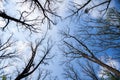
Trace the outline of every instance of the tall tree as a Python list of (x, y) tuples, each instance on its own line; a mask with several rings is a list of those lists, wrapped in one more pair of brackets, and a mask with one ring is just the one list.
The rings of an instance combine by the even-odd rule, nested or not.
[[(0, 69), (0, 75), (2, 79), (7, 79), (12, 80), (10, 79), (20, 80), (22, 79), (29, 80), (31, 76), (31, 80), (32, 79), (36, 76), (37, 79), (38, 77), (38, 80), (43, 80), (48, 79), (48, 77), (52, 78), (55, 80), (56, 78), (57, 77), (53, 78), (49, 70), (48, 71), (43, 68), (42, 67), (49, 63), (47, 61), (53, 58), (53, 55), (50, 55), (50, 52), (53, 46), (52, 41), (52, 39), (50, 42), (50, 38), (48, 38), (49, 35), (47, 34), (50, 27), (53, 27), (50, 25), (54, 25), (57, 23), (53, 20), (61, 17), (59, 16), (58, 16), (56, 12), (57, 7), (55, 4), (59, 1), (53, 0), (18, 0), (20, 1), (12, 0), (8, 1), (4, 0), (1, 0), (0, 3), (1, 4), (0, 11), (0, 23), (2, 24), (0, 27), (1, 31), (0, 32), (0, 36), (2, 33), (4, 37), (5, 35), (13, 33), (12, 34), (7, 40), (6, 36), (5, 39), (1, 37), (0, 40), (0, 62), (1, 60)], [(20, 45), (23, 45), (25, 49), (26, 50), (19, 51), (18, 47), (19, 48), (23, 47)], [(20, 40), (22, 39), (24, 38), (26, 39), (22, 40), (26, 42), (26, 44), (19, 43)], [(32, 75), (33, 74), (37, 73), (38, 71), (39, 75)], [(7, 72), (6, 73), (7, 68), (11, 70)], [(24, 34), (20, 36), (18, 35), (22, 33)], [(39, 36), (35, 36), (39, 34)], [(24, 56), (28, 55), (27, 56), (27, 57)], [(12, 71), (14, 72), (9, 72)], [(14, 70), (13, 68), (14, 66)]]
[[(95, 63), (105, 68), (113, 74), (119, 77), (120, 77), (120, 71), (119, 69), (112, 66), (111, 66), (102, 60), (101, 60), (100, 56), (106, 57), (104, 55), (107, 53), (110, 57), (116, 59), (116, 58), (118, 59), (120, 58), (117, 58), (115, 53), (119, 53), (120, 48), (119, 45), (120, 37), (119, 32), (120, 34), (119, 27), (119, 15), (120, 15), (118, 10), (113, 8), (110, 8), (110, 4), (112, 0), (106, 0), (102, 2), (99, 2), (98, 0), (98, 4), (94, 3), (92, 0), (88, 0), (87, 2), (80, 4), (76, 3), (77, 7), (73, 8), (72, 13), (68, 18), (70, 17), (74, 18), (74, 21), (72, 20), (73, 22), (75, 21), (79, 21), (79, 25), (75, 24), (75, 26), (79, 26), (77, 27), (77, 31), (73, 31), (72, 32), (73, 28), (68, 29), (68, 31), (63, 31), (64, 38), (63, 39), (63, 44), (65, 45), (63, 49), (63, 51), (66, 55), (68, 57), (72, 58), (72, 60), (76, 59), (80, 59), (82, 56), (82, 59), (86, 59)], [(92, 16), (92, 12), (94, 13), (95, 10), (100, 10), (97, 12), (102, 13), (103, 13), (100, 17), (96, 17), (96, 18)], [(113, 52), (111, 57), (111, 52), (106, 50), (112, 50), (114, 53)], [(91, 2), (93, 2), (93, 5), (90, 6)], [(75, 19), (74, 17), (75, 15)], [(104, 10), (101, 10), (102, 9)]]
[[(17, 16), (13, 17), (15, 16), (10, 16), (12, 15), (7, 13), (9, 12), (5, 10), (7, 9), (0, 10), (0, 17), (5, 20), (2, 20), (6, 23), (4, 24), (6, 25), (2, 26), (3, 31), (6, 27), (8, 27), (11, 21), (15, 22), (17, 27), (24, 26), (21, 28), (27, 29), (31, 31), (35, 32), (39, 31), (40, 27), (39, 24), (46, 24), (46, 21), (48, 25), (50, 28), (51, 23), (53, 24), (57, 24), (53, 21), (55, 20), (51, 17), (61, 17), (57, 15), (55, 11), (55, 8), (57, 8), (52, 5), (54, 4), (58, 1), (50, 0), (43, 0), (45, 1), (37, 0), (29, 0), (31, 1), (25, 0), (19, 0), (21, 1), (16, 1), (14, 2), (16, 7), (17, 9), (18, 7), (18, 9), (15, 11), (13, 11), (16, 16), (16, 11), (17, 11), (18, 11), (17, 14)], [(0, 2), (4, 5), (5, 2), (6, 4), (10, 2), (8, 1), (4, 0)], [(19, 7), (24, 8), (25, 5), (26, 6), (27, 3), (27, 9), (22, 10), (20, 9), (19, 8), (21, 8)], [(32, 16), (34, 15), (34, 17), (30, 17)], [(24, 6), (23, 7), (22, 7), (20, 6)]]
[[(65, 64), (68, 66), (66, 66), (64, 71), (66, 71), (62, 74), (64, 75), (66, 79), (71, 80), (89, 80), (87, 79), (94, 80), (119, 80), (119, 77), (118, 77), (107, 70), (105, 69), (100, 68), (100, 66), (99, 65), (95, 65), (93, 62), (86, 60), (85, 59), (83, 64), (83, 62), (79, 62), (81, 61), (79, 60), (76, 61), (77, 64), (74, 64), (74, 65), (70, 63), (71, 64)], [(77, 68), (74, 67), (78, 66), (77, 67)]]

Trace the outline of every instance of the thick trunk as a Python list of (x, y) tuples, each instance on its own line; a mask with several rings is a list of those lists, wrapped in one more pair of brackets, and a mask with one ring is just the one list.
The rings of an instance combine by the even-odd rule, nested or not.
[(96, 57), (92, 57), (86, 54), (82, 54), (83, 57), (91, 61), (96, 63), (105, 68), (112, 72), (119, 77), (120, 77), (120, 71), (115, 69), (115, 68), (112, 67), (104, 63), (97, 58)]

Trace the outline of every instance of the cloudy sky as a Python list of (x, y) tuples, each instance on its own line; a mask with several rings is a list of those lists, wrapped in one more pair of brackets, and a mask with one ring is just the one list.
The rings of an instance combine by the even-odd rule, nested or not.
[[(51, 30), (50, 28), (47, 35), (52, 38), (52, 39), (55, 44), (54, 50), (51, 51), (56, 55), (54, 59), (50, 62), (50, 64), (47, 68), (54, 70), (53, 73), (54, 75), (61, 76), (62, 72), (63, 74), (62, 65), (59, 64), (62, 58), (64, 60), (61, 54), (63, 52), (59, 51), (58, 47), (60, 43), (62, 37), (59, 34), (60, 30), (67, 29), (66, 27), (69, 27), (74, 30), (74, 27), (80, 24), (69, 22), (71, 21), (70, 19), (66, 19), (64, 20), (65, 17), (69, 15), (70, 1), (73, 1), (71, 0), (64, 0), (59, 3), (56, 4), (56, 6), (59, 6), (59, 9), (57, 9), (57, 13), (61, 16), (62, 16), (62, 20), (59, 20), (58, 18), (58, 24), (56, 25), (52, 25), (52, 26)], [(12, 21), (9, 25), (10, 28), (9, 28), (3, 32), (0, 31), (0, 34), (5, 36), (2, 37), (4, 40), (14, 33), (13, 38), (18, 41), (17, 42), (15, 46), (13, 47), (17, 49), (19, 53), (18, 55), (21, 55), (25, 62), (29, 59), (30, 55), (26, 54), (23, 55), (23, 52), (28, 52), (26, 51), (30, 49), (25, 48), (29, 46), (28, 40), (34, 42), (38, 37), (40, 38), (46, 33), (47, 25), (48, 24), (41, 24), (39, 25), (41, 30), (39, 33), (33, 33), (31, 36), (33, 37), (29, 37), (30, 34), (28, 30), (28, 32), (23, 29), (21, 28), (23, 27), (15, 27), (16, 25), (17, 24), (13, 22), (12, 24)], [(1, 11), (5, 10), (5, 11), (8, 15), (13, 16), (16, 18), (18, 18), (20, 17), (18, 9), (19, 10), (22, 12), (22, 11), (26, 11), (30, 12), (31, 10), (28, 8), (29, 4), (17, 5), (16, 7), (16, 0), (9, 0), (8, 2), (0, 1), (0, 9)], [(114, 60), (110, 60), (106, 63), (113, 66), (117, 66), (117, 69), (120, 63)], [(100, 16), (98, 11), (96, 10), (95, 9), (93, 13), (93, 10), (90, 14), (90, 16), (95, 17), (93, 18), (98, 18)], [(26, 18), (28, 19), (32, 19), (37, 17), (39, 13), (40, 12), (36, 11), (30, 16)], [(5, 72), (12, 73), (13, 69), (14, 69), (13, 66), (9, 68), (7, 68), (6, 67)], [(73, 0), (74, 3), (78, 3), (81, 4), (85, 2), (85, 0)], [(1, 27), (6, 24), (5, 23), (2, 19), (1, 17), (0, 19), (0, 27)], [(114, 0), (112, 0), (111, 7), (114, 6), (117, 8), (119, 7), (114, 5), (116, 5), (116, 4)], [(15, 62), (10, 65), (12, 65), (16, 66), (20, 65), (23, 66), (20, 64)], [(74, 5), (77, 7), (79, 7), (76, 4)], [(12, 50), (11, 48), (8, 49)], [(43, 15), (39, 16), (42, 17), (42, 16)], [(103, 70), (99, 71), (102, 72), (102, 71)], [(90, 4), (89, 6), (91, 6)], [(97, 4), (97, 1), (96, 2)]]

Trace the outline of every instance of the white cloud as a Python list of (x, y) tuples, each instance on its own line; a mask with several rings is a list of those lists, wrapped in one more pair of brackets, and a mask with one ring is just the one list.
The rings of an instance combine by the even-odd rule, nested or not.
[(69, 4), (68, 6), (68, 4), (69, 0), (63, 0), (65, 1), (60, 1), (62, 2), (58, 4), (59, 8), (57, 11), (57, 13), (61, 16), (62, 16), (66, 17)]
[(6, 23), (5, 22), (1, 17), (0, 20), (0, 26), (1, 28), (5, 26)]
[(4, 69), (5, 74), (8, 74), (13, 73), (13, 69), (15, 68), (12, 67), (8, 67)]
[(101, 16), (100, 12), (94, 9), (95, 10), (90, 13), (93, 18), (99, 18)]
[(78, 4), (81, 5), (85, 3), (87, 1), (85, 0), (73, 0), (74, 4), (75, 2), (76, 7), (81, 7), (76, 5)]
[(16, 47), (18, 51), (18, 52), (22, 52), (26, 50), (27, 44), (28, 43), (21, 41), (19, 41), (15, 44), (17, 44)]
[(0, 0), (0, 10), (3, 10), (4, 9), (3, 2), (4, 1)]

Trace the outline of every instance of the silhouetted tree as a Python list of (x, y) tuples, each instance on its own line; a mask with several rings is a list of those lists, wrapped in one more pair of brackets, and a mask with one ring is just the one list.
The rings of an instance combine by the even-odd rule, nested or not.
[[(45, 1), (37, 0), (19, 0), (21, 1), (16, 1), (15, 3), (16, 7), (20, 5), (22, 5), (19, 7), (24, 6), (27, 4), (28, 4), (27, 9), (25, 10), (18, 10), (20, 9), (16, 10), (20, 13), (15, 17), (10, 15), (12, 14), (7, 14), (7, 11), (3, 9), (4, 10), (0, 10), (0, 16), (3, 20), (5, 23), (4, 27), (3, 25), (2, 27), (3, 31), (6, 27), (9, 27), (9, 25), (12, 21), (16, 23), (16, 25), (18, 28), (22, 26), (24, 26), (21, 28), (27, 29), (33, 32), (38, 32), (40, 29), (40, 24), (45, 24), (47, 23), (50, 28), (51, 23), (53, 24), (57, 24), (54, 22), (54, 18), (52, 17), (59, 17), (59, 18), (61, 17), (57, 15), (55, 11), (56, 7), (52, 6), (58, 1), (52, 0), (43, 0)], [(1, 1), (1, 3), (7, 3), (10, 1), (6, 1), (5, 0)], [(13, 12), (16, 13), (16, 11)], [(30, 17), (33, 16), (35, 17)]]
[[(41, 45), (43, 40), (44, 40), (44, 38), (39, 41), (36, 41), (36, 44), (34, 48), (33, 43), (30, 44), (31, 51), (31, 55), (32, 54), (30, 59), (29, 60), (27, 64), (21, 73), (19, 74), (18, 75), (15, 80), (19, 80), (26, 77), (30, 75), (34, 72), (35, 72), (35, 71), (41, 64), (45, 64), (48, 63), (44, 60), (50, 59), (53, 57), (48, 57), (48, 55), (52, 47), (52, 45), (51, 47), (49, 42), (47, 42), (47, 48), (46, 46), (45, 50), (43, 50), (41, 54), (42, 56), (36, 65), (34, 63), (35, 56), (37, 55), (39, 46)], [(43, 52), (43, 56), (42, 54)], [(40, 55), (40, 52), (39, 53)], [(32, 67), (33, 67), (33, 68), (32, 69)]]
[(111, 2), (113, 1), (111, 0), (107, 0), (99, 1), (89, 0), (83, 1), (85, 0), (82, 0), (78, 1), (78, 3), (74, 1), (72, 1), (69, 9), (71, 12), (72, 13), (68, 16), (67, 17), (67, 18), (76, 16), (75, 18), (77, 19), (78, 16), (79, 19), (82, 14), (87, 14), (91, 13), (91, 11), (97, 10), (101, 12), (101, 14), (104, 14), (102, 15), (106, 14), (107, 11), (109, 7)]
[[(56, 12), (57, 6), (54, 5), (59, 1), (53, 0), (25, 0), (13, 1), (16, 4), (14, 5), (13, 3), (13, 7), (9, 6), (12, 8), (11, 11), (6, 9), (6, 6), (13, 2), (11, 1), (1, 0), (0, 3), (3, 4), (3, 5), (4, 8), (0, 9), (0, 20), (3, 25), (0, 26), (1, 29), (0, 34), (3, 34), (4, 37), (4, 33), (9, 34), (11, 30), (11, 24), (14, 28), (18, 29), (18, 32), (24, 30), (26, 35), (29, 34), (28, 31), (32, 34), (28, 36), (27, 37), (26, 42), (28, 42), (26, 47), (25, 47), (27, 51), (25, 51), (19, 52), (19, 51), (16, 47), (16, 46), (18, 43), (19, 39), (17, 39), (16, 38), (15, 34), (17, 34), (17, 31), (16, 33), (12, 33), (12, 36), (11, 36), (5, 41), (1, 36), (0, 41), (0, 63), (1, 61), (0, 68), (0, 73), (1, 79), (6, 79), (4, 78), (11, 80), (13, 79), (18, 80), (24, 79), (29, 80), (29, 77), (38, 70), (39, 75), (35, 77), (37, 78), (37, 80), (47, 80), (49, 76), (50, 77), (49, 80), (52, 79), (54, 80), (58, 78), (53, 78), (50, 72), (41, 68), (41, 65), (45, 65), (48, 64), (48, 60), (52, 59), (54, 55), (50, 55), (50, 52), (53, 46), (52, 44), (52, 40), (51, 42), (49, 38), (47, 41), (48, 35), (46, 32), (47, 30), (48, 33), (48, 28), (52, 27), (50, 26), (56, 24), (56, 21), (53, 20), (61, 17), (59, 16), (58, 16)], [(14, 73), (9, 73), (5, 72), (5, 69), (10, 67), (14, 67), (14, 70), (13, 68)], [(39, 39), (35, 37), (31, 37), (37, 34), (35, 33), (38, 33), (45, 37), (41, 38), (40, 37), (39, 35)], [(44, 24), (44, 28), (46, 31), (43, 31), (43, 34), (38, 32), (42, 32), (41, 26), (43, 26)], [(17, 64), (17, 63), (21, 63), (21, 65), (18, 64), (17, 66), (14, 65), (14, 63)], [(25, 58), (26, 60), (23, 58), (27, 54), (28, 57)], [(32, 38), (34, 40), (35, 38), (35, 41), (32, 41)], [(26, 4), (28, 6), (25, 8)], [(30, 38), (31, 40), (27, 40)], [(23, 54), (21, 57), (21, 53)], [(12, 15), (15, 14), (15, 16)], [(31, 80), (33, 78), (32, 76)], [(47, 29), (46, 27), (47, 25)], [(45, 36), (44, 35), (45, 32)], [(21, 35), (20, 37), (22, 37)], [(14, 40), (16, 39), (16, 41)], [(20, 45), (19, 47), (21, 47)], [(12, 12), (14, 13), (11, 13)]]
[(65, 65), (67, 65), (64, 70), (65, 72), (63, 74), (67, 80), (88, 80), (86, 79), (95, 80), (119, 80), (119, 77), (118, 77), (112, 73), (107, 70), (104, 69), (104, 70), (100, 68), (100, 66), (99, 65), (95, 65), (93, 62), (86, 60), (83, 61), (85, 62), (81, 62), (79, 59), (77, 62), (76, 60), (76, 64), (72, 63), (74, 64), (70, 63)]
[[(100, 56), (105, 55), (105, 53), (107, 53), (107, 50), (113, 48), (111, 49), (115, 52), (111, 55), (116, 55), (115, 53), (117, 53), (116, 49), (120, 50), (119, 44), (120, 36), (119, 25), (120, 20), (119, 19), (119, 11), (113, 8), (110, 8), (110, 6), (111, 0), (106, 0), (97, 4), (89, 5), (87, 4), (92, 4), (91, 2), (93, 1), (89, 0), (83, 4), (77, 4), (76, 2), (77, 7), (72, 9), (72, 11), (74, 13), (67, 17), (71, 17), (75, 16), (79, 18), (79, 24), (77, 25), (78, 24), (74, 25), (79, 27), (76, 29), (78, 30), (74, 32), (70, 27), (68, 30), (69, 31), (63, 31), (62, 34), (63, 36), (64, 34), (63, 43), (65, 46), (64, 45), (63, 51), (66, 55), (66, 56), (71, 58), (71, 60), (83, 58), (98, 64), (99, 65), (105, 68), (113, 74), (119, 77), (120, 77), (120, 71), (116, 68), (112, 66), (109, 65), (102, 60), (101, 61)], [(103, 9), (104, 14), (102, 14), (101, 17), (94, 18), (89, 14), (86, 17), (86, 14), (82, 13), (82, 10), (85, 10), (85, 13), (90, 13), (90, 12), (88, 11), (93, 10), (94, 13), (94, 9), (92, 8), (96, 8), (99, 7)], [(112, 53), (108, 52), (109, 54), (106, 54), (113, 58), (117, 57), (116, 56), (112, 57), (113, 56), (109, 55)], [(82, 14), (83, 15), (79, 15), (79, 14)], [(75, 17), (74, 19), (76, 19)], [(103, 16), (104, 15), (104, 18)], [(81, 18), (83, 19), (80, 19)]]

